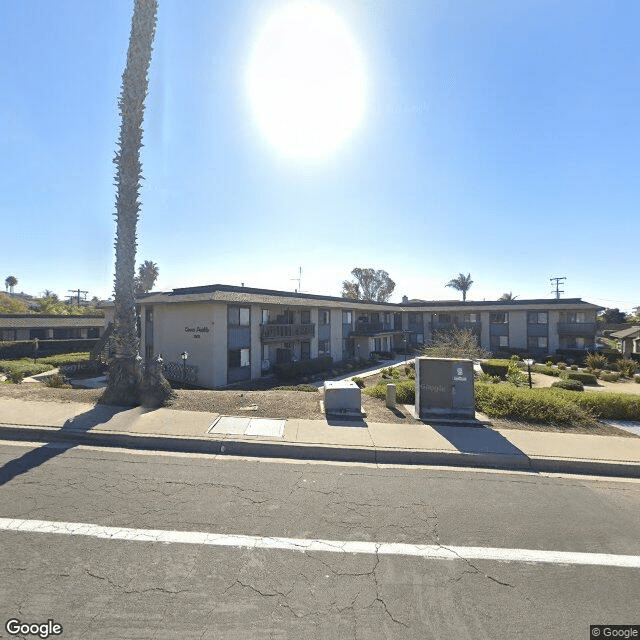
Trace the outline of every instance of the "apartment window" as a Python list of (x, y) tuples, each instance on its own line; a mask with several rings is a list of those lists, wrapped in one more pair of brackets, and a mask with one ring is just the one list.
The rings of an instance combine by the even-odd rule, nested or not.
[(508, 317), (508, 312), (494, 312), (490, 314), (490, 324), (505, 324), (509, 322)]
[(437, 322), (443, 324), (450, 323), (451, 321), (451, 317), (449, 313), (437, 313), (439, 314), (435, 314)]
[(467, 313), (469, 314), (464, 314), (464, 322), (466, 323), (470, 323), (474, 324), (478, 322), (479, 321), (478, 316), (478, 314), (472, 313)]
[(310, 319), (310, 311), (308, 310), (302, 310), (301, 313), (301, 324), (310, 324), (311, 320)]
[(532, 311), (534, 312), (528, 312), (528, 324), (548, 324), (548, 312), (538, 312)]
[(509, 345), (509, 340), (508, 336), (499, 336), (499, 346), (502, 347), (508, 347)]
[(390, 313), (385, 313), (384, 316), (384, 323), (386, 324), (390, 324), (391, 318)]
[(347, 324), (351, 325), (352, 323), (353, 316), (352, 311), (343, 311), (343, 324)]
[(320, 311), (319, 309), (319, 324), (322, 325), (326, 325), (330, 324), (330, 310), (325, 309), (321, 309)]
[(318, 356), (320, 357), (325, 356), (329, 356), (330, 355), (330, 351), (329, 340), (319, 340), (318, 343)]
[(311, 351), (310, 350), (310, 342), (308, 341), (305, 341), (301, 342), (301, 360), (309, 360), (311, 356), (310, 355)]
[(375, 338), (374, 341), (374, 350), (379, 352), (380, 351), (382, 350), (381, 343), (381, 339), (379, 338)]
[(153, 322), (153, 312), (151, 309), (147, 309), (145, 313), (145, 318), (146, 322)]
[(269, 310), (267, 309), (262, 309), (261, 314), (262, 321), (261, 319), (262, 324), (268, 324), (269, 320)]
[(587, 322), (586, 316), (586, 312), (561, 312), (561, 321), (563, 322), (575, 324), (576, 323), (583, 323)]
[(548, 340), (546, 336), (542, 336), (534, 337), (530, 336), (528, 339), (528, 349), (546, 349), (548, 346)]
[(246, 307), (242, 307), (228, 306), (228, 324), (231, 326), (249, 326), (250, 322), (250, 308)]
[(229, 360), (228, 364), (229, 368), (234, 368), (245, 367), (250, 366), (250, 348), (244, 348), (242, 349), (233, 349), (229, 350)]

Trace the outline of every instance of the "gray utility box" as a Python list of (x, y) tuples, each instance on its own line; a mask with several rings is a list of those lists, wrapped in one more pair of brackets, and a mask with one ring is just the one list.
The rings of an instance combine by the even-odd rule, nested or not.
[(416, 361), (416, 380), (415, 407), (416, 415), (421, 419), (475, 419), (474, 373), (472, 360), (458, 359), (419, 357)]
[(362, 415), (361, 408), (361, 391), (354, 381), (328, 381), (324, 383), (324, 401), (325, 413), (337, 416), (355, 416), (359, 417)]

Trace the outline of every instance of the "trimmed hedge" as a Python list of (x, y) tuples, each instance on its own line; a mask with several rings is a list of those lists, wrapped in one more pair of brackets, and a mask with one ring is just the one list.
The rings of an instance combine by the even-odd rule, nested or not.
[(552, 383), (551, 387), (558, 388), (575, 391), (584, 391), (584, 386), (582, 382), (575, 380), (564, 379), (560, 379)]
[(571, 371), (565, 371), (562, 375), (563, 378), (569, 380), (575, 380), (580, 382), (584, 385), (591, 386), (597, 386), (597, 379), (595, 375), (590, 373), (579, 372)]
[(54, 369), (53, 365), (39, 362), (35, 364), (32, 359), (25, 358), (18, 360), (0, 360), (0, 371), (4, 371), (11, 380), (16, 379), (20, 376), (24, 377), (28, 377)]
[(272, 369), (273, 373), (280, 379), (285, 380), (294, 380), (302, 376), (310, 375), (331, 369), (333, 362), (332, 357), (323, 357), (314, 359), (287, 363), (273, 364)]
[(574, 395), (574, 400), (582, 409), (590, 411), (593, 415), (603, 419), (612, 419), (636, 421), (640, 420), (640, 396), (636, 395), (610, 392), (586, 392), (588, 393)]
[(493, 376), (497, 376), (505, 380), (509, 370), (510, 360), (500, 359), (491, 359), (489, 360), (481, 361), (480, 365), (483, 372)]
[(560, 370), (549, 366), (538, 364), (536, 364), (531, 367), (531, 371), (534, 372), (543, 374), (555, 377), (559, 377), (561, 372)]
[(366, 388), (362, 391), (368, 395), (382, 400), (386, 400), (386, 390), (387, 384), (395, 384), (396, 388), (396, 402), (402, 404), (411, 404), (415, 403), (415, 380), (405, 380), (400, 382), (390, 383), (383, 381), (379, 382), (376, 386)]
[[(508, 385), (494, 385), (482, 383), (477, 383), (475, 389), (476, 409), (491, 417), (512, 419), (522, 421), (559, 425), (576, 424), (593, 426), (597, 424), (595, 419), (586, 409), (576, 405), (575, 398), (581, 398), (583, 394), (577, 394), (566, 390), (549, 388), (535, 389), (521, 388)], [(594, 393), (588, 395), (600, 395), (600, 393)]]

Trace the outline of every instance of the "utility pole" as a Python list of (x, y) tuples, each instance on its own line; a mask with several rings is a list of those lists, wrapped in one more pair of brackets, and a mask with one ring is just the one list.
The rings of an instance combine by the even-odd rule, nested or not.
[[(553, 284), (555, 281), (555, 293), (556, 299), (560, 299), (560, 294), (565, 292), (559, 288), (560, 286), (560, 281), (562, 281), (566, 280), (566, 277), (553, 277), (555, 278), (550, 278), (550, 282)], [(554, 292), (553, 288), (552, 290), (552, 294)]]
[(67, 290), (75, 295), (69, 297), (69, 301), (74, 300), (72, 299), (77, 298), (77, 306), (80, 307), (80, 293), (84, 294), (84, 299), (86, 302), (86, 295), (88, 291), (78, 289), (76, 290)]

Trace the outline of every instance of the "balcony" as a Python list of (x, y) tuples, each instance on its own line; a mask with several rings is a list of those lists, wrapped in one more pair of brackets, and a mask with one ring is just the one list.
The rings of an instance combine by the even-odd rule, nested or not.
[(262, 341), (284, 341), (308, 339), (315, 336), (315, 324), (310, 323), (306, 324), (260, 324)]
[(432, 332), (444, 332), (449, 331), (454, 328), (470, 331), (477, 334), (481, 333), (481, 322), (453, 322), (433, 322), (431, 326)]
[(588, 336), (590, 337), (595, 335), (596, 326), (594, 322), (578, 323), (559, 322), (557, 326), (558, 335), (563, 336)]
[(393, 328), (393, 323), (369, 322), (357, 322), (354, 328), (351, 335), (371, 336), (380, 333), (386, 333), (398, 331), (401, 331)]

